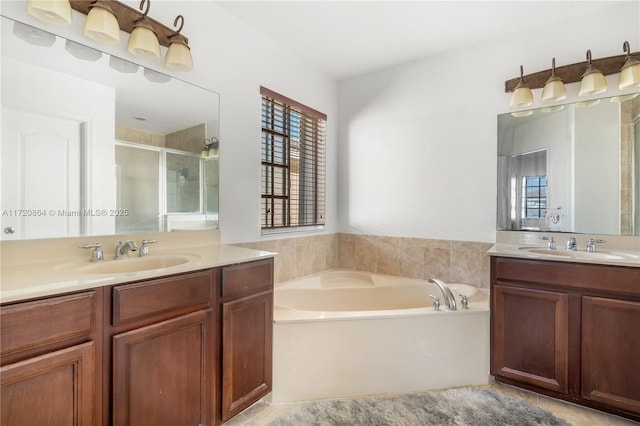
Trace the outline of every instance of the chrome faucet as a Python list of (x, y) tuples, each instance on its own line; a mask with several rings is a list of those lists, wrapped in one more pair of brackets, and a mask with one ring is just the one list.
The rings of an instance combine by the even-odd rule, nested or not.
[(567, 250), (576, 251), (577, 249), (576, 243), (576, 239), (574, 237), (570, 237), (567, 242), (566, 244), (566, 248)]
[(591, 253), (596, 252), (596, 243), (604, 243), (607, 241), (600, 239), (594, 239), (590, 238), (587, 244), (586, 251)]
[(124, 244), (120, 241), (119, 241), (115, 251), (115, 258), (118, 259), (128, 258), (128, 252), (131, 251), (136, 251), (137, 249), (137, 245), (131, 240), (127, 240)]
[(446, 305), (449, 310), (457, 310), (456, 301), (454, 295), (450, 288), (442, 281), (438, 279), (434, 278), (430, 278), (428, 281), (437, 285), (440, 289), (443, 295), (444, 299)]

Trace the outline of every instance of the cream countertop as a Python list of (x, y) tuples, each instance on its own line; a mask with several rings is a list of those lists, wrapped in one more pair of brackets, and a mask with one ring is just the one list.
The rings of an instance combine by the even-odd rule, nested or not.
[[(207, 231), (180, 231), (165, 233), (152, 233), (80, 237), (40, 240), (3, 241), (0, 246), (1, 265), (0, 276), (0, 302), (4, 303), (52, 295), (121, 283), (210, 268), (277, 256), (275, 253), (220, 244), (219, 230)], [(109, 262), (125, 262), (129, 260), (114, 260), (115, 247), (118, 241), (124, 241), (132, 239), (140, 247), (142, 239), (155, 239), (159, 242), (150, 245), (150, 253), (146, 259), (177, 255), (189, 260), (182, 264), (162, 269), (153, 269), (134, 272), (89, 274), (78, 270), (93, 264), (89, 261), (91, 250), (78, 248), (82, 245), (100, 242), (104, 251), (104, 259), (103, 265)], [(132, 252), (131, 257), (137, 256), (137, 252)]]
[[(623, 236), (538, 232), (498, 231), (496, 235), (496, 244), (486, 253), (491, 256), (508, 257), (537, 260), (545, 260), (565, 262), (597, 264), (636, 267), (640, 267), (640, 237), (634, 236)], [(607, 241), (596, 244), (597, 250), (594, 256), (586, 252), (586, 245), (590, 238)], [(571, 237), (576, 238), (577, 250), (575, 257), (566, 255), (573, 254), (565, 250), (566, 241)], [(557, 250), (544, 253), (548, 242), (540, 238), (553, 236), (556, 243)], [(532, 249), (541, 249), (543, 253), (529, 251)], [(599, 258), (598, 254), (607, 256), (611, 258)]]

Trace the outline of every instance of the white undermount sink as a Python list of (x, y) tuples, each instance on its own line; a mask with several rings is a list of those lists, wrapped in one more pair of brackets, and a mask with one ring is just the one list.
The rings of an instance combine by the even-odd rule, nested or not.
[(126, 259), (112, 260), (107, 260), (93, 263), (81, 264), (76, 263), (63, 265), (60, 269), (73, 270), (80, 274), (94, 274), (98, 275), (113, 274), (131, 273), (154, 270), (163, 270), (184, 265), (190, 262), (197, 260), (199, 256), (188, 254), (180, 254), (158, 255), (152, 254), (144, 257), (131, 257)]
[(532, 253), (549, 256), (570, 258), (579, 259), (621, 260), (630, 259), (638, 259), (640, 256), (630, 253), (610, 252), (600, 251), (596, 252), (576, 251), (558, 249), (554, 250), (546, 248), (533, 246), (524, 246), (519, 248), (519, 250), (523, 250)]

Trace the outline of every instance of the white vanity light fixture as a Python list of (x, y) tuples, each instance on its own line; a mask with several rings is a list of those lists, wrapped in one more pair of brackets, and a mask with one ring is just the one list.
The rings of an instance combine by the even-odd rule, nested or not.
[(177, 26), (179, 20), (181, 22), (178, 29), (169, 39), (169, 47), (165, 57), (165, 66), (171, 69), (182, 71), (191, 71), (193, 68), (193, 61), (187, 38), (180, 34), (180, 32), (184, 25), (184, 18), (182, 15), (178, 15), (174, 21), (174, 26)]
[(524, 80), (523, 70), (523, 66), (521, 64), (520, 69), (520, 81), (514, 90), (510, 102), (510, 108), (517, 108), (529, 106), (533, 104), (533, 95), (531, 90)]
[(640, 87), (640, 61), (632, 57), (629, 42), (625, 41), (623, 44), (623, 50), (626, 55), (626, 60), (620, 72), (619, 81), (619, 89), (622, 90), (632, 88)]
[[(552, 69), (540, 71), (523, 76), (522, 66), (520, 76), (505, 81), (505, 93), (514, 92), (509, 105), (514, 109), (518, 106), (526, 107), (530, 98), (527, 92), (517, 93), (522, 86), (525, 79), (529, 89), (543, 89), (542, 100), (543, 104), (566, 99), (566, 93), (561, 89), (557, 92), (565, 94), (557, 96), (555, 88), (559, 88), (560, 82), (555, 82), (554, 75), (562, 79), (562, 84), (580, 83), (578, 95), (586, 100), (579, 103), (585, 106), (596, 102), (590, 97), (607, 91), (607, 82), (605, 77), (614, 74), (619, 74), (619, 81), (618, 86), (621, 91), (636, 92), (640, 85), (640, 52), (632, 52), (626, 40), (623, 45), (624, 54), (608, 57), (592, 59), (590, 49), (586, 53), (587, 61), (570, 64), (555, 68), (555, 58), (552, 63)], [(611, 99), (614, 101), (622, 101), (638, 95), (636, 93), (624, 93)], [(523, 112), (515, 110), (516, 114)]]
[(181, 19), (181, 24), (177, 31), (147, 16), (150, 8), (150, 0), (142, 0), (138, 10), (118, 0), (27, 0), (27, 12), (40, 20), (47, 23), (62, 25), (68, 25), (72, 18), (72, 9), (86, 16), (84, 27), (84, 34), (88, 37), (101, 43), (117, 44), (120, 40), (120, 30), (129, 33), (128, 48), (129, 52), (135, 55), (158, 60), (161, 55), (160, 46), (167, 47), (167, 54), (165, 58), (165, 65), (171, 69), (185, 71), (193, 70), (193, 60), (187, 37), (180, 33), (184, 23), (184, 17), (179, 14), (174, 23), (175, 27)]
[(552, 68), (551, 75), (545, 84), (543, 90), (541, 98), (543, 102), (555, 102), (560, 101), (566, 99), (566, 89), (562, 79), (555, 74), (555, 57), (552, 60)]
[(86, 20), (85, 19), (84, 33), (86, 36), (101, 43), (112, 44), (117, 44), (120, 39), (120, 27), (115, 14), (107, 2), (103, 0), (97, 0), (91, 4)]
[(66, 26), (70, 24), (72, 16), (70, 4), (68, 0), (29, 0), (27, 3), (27, 10), (29, 14), (42, 21), (47, 23)]
[(150, 0), (143, 0), (140, 4), (140, 10), (142, 10), (146, 2), (146, 8), (141, 18), (136, 21), (128, 42), (128, 49), (132, 54), (150, 59), (160, 59), (160, 46), (156, 31), (146, 18), (150, 7)]
[(592, 66), (592, 60), (591, 51), (587, 49), (586, 55), (587, 63), (587, 67), (581, 78), (579, 92), (579, 96), (587, 96), (599, 94), (605, 92), (607, 89), (607, 83), (604, 74)]

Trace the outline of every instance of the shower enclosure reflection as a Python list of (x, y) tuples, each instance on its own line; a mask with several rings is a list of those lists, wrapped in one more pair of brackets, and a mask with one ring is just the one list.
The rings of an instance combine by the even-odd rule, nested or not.
[(202, 159), (199, 155), (192, 152), (118, 141), (116, 145), (116, 175), (117, 211), (122, 213), (115, 218), (116, 233), (147, 231), (152, 232), (182, 229), (208, 228), (217, 227), (217, 197), (207, 197), (206, 193), (218, 193), (217, 174), (217, 158)]

